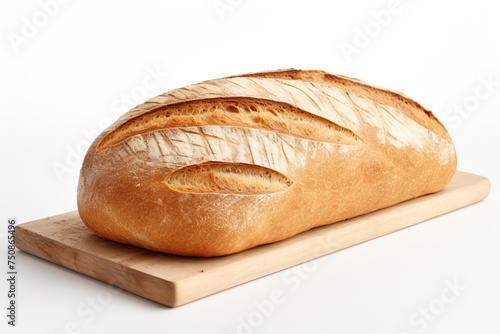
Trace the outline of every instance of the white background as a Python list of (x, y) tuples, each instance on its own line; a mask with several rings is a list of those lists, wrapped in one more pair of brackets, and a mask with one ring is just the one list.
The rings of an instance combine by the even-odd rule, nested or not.
[[(457, 1), (406, 0), (348, 1), (278, 1), (251, 0), (149, 1), (44, 0), (0, 1), (0, 107), (1, 113), (0, 268), (6, 272), (6, 226), (8, 217), (17, 217), (20, 223), (75, 210), (78, 174), (83, 150), (106, 122), (117, 118), (125, 109), (163, 92), (195, 82), (238, 73), (285, 68), (319, 69), (355, 77), (402, 92), (434, 111), (451, 132), (459, 156), (459, 169), (488, 177), (492, 183), (491, 195), (483, 202), (396, 233), (327, 256), (322, 260), (265, 277), (172, 310), (134, 295), (109, 289), (107, 285), (18, 251), (17, 262), (19, 274), (17, 327), (6, 326), (7, 281), (0, 279), (0, 332), (14, 333), (314, 333), (500, 333), (500, 216), (498, 188), (499, 176), (500, 38), (499, 10), (493, 0)], [(284, 300), (262, 315), (256, 305), (269, 298), (274, 290), (283, 293)], [(453, 295), (446, 284), (460, 285)], [(454, 301), (443, 303), (442, 291)], [(90, 305), (92, 298), (98, 301), (95, 311)], [(427, 319), (421, 314), (431, 306)], [(342, 52), (351, 45), (351, 53)]]

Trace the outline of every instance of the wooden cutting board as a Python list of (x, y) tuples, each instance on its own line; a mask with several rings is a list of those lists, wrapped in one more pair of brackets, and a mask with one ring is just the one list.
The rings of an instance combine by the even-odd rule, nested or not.
[(167, 306), (175, 307), (272, 273), (401, 229), (480, 201), (488, 195), (490, 187), (489, 180), (483, 177), (459, 171), (446, 188), (437, 193), (421, 197), (378, 211), (341, 222), (311, 230), (284, 241), (261, 246), (233, 255), (211, 258), (195, 258), (176, 256), (158, 253), (101, 239), (84, 226), (76, 211), (18, 225), (15, 231), (16, 245), (19, 249), (62, 266), (121, 288)]

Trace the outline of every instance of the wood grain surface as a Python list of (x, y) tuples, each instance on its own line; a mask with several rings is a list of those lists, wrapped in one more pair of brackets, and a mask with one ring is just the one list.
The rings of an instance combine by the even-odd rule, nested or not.
[(485, 177), (458, 171), (449, 185), (440, 192), (418, 198), (378, 211), (334, 224), (313, 229), (281, 242), (261, 246), (239, 253), (222, 257), (204, 258), (192, 258), (158, 253), (101, 239), (92, 233), (81, 221), (76, 211), (21, 224), (16, 227), (16, 246), (21, 250), (75, 271), (102, 281), (170, 307), (175, 307), (275, 272), (363, 242), (419, 223), (477, 202), (487, 197), (490, 187), (489, 180)]

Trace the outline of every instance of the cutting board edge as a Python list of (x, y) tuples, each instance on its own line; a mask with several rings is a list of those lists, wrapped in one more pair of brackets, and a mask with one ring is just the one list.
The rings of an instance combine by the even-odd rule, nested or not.
[[(20, 250), (26, 253), (75, 272), (105, 283), (166, 306), (174, 307), (179, 306), (177, 282), (165, 280), (150, 273), (130, 267), (122, 266), (120, 262), (114, 262), (108, 259), (100, 258), (89, 252), (82, 252), (83, 257), (80, 258), (78, 263), (87, 262), (97, 264), (93, 271), (85, 269), (83, 266), (76, 265), (76, 261), (72, 261), (63, 257), (50, 256), (50, 252), (43, 252), (39, 246), (34, 250), (29, 241), (32, 240), (32, 235), (39, 234), (25, 228), (21, 225), (33, 223), (32, 222), (16, 225), (16, 247)], [(111, 270), (119, 272), (125, 269), (131, 276), (126, 277), (134, 277), (135, 281), (139, 282), (152, 281), (147, 290), (153, 289), (158, 291), (154, 293), (145, 293), (138, 289), (142, 285), (138, 283), (136, 289), (131, 289), (134, 285), (129, 282), (105, 278), (102, 273), (111, 271)], [(68, 246), (61, 241), (51, 240), (52, 253), (54, 254), (63, 252)], [(124, 275), (117, 275), (111, 277), (122, 276)]]

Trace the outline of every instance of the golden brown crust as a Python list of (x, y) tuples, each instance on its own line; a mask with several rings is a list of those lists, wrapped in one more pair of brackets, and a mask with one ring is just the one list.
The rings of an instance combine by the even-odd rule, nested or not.
[(347, 76), (329, 74), (323, 71), (313, 70), (308, 71), (292, 69), (287, 70), (253, 73), (241, 75), (241, 77), (249, 77), (276, 78), (294, 80), (304, 80), (328, 83), (337, 87), (356, 94), (365, 96), (380, 104), (390, 105), (400, 110), (420, 124), (430, 129), (451, 143), (451, 138), (445, 128), (433, 114), (416, 102), (402, 94), (379, 87), (368, 84), (358, 79), (346, 77)]
[(440, 190), (453, 176), (456, 166), (455, 151), (448, 133), (429, 111), (402, 95), (355, 80), (319, 71), (286, 70), (235, 76), (208, 81), (167, 92), (133, 109), (100, 135), (89, 149), (82, 167), (78, 191), (78, 209), (84, 223), (97, 234), (105, 238), (162, 252), (192, 256), (217, 256), (241, 251), (258, 245), (285, 239), (303, 231), (389, 206), (405, 200)]

